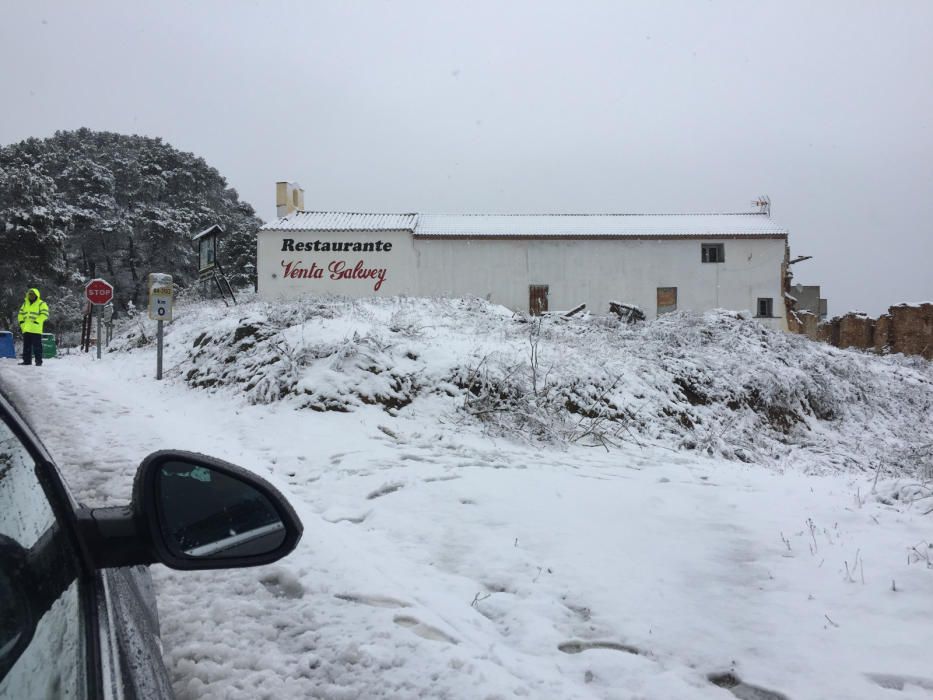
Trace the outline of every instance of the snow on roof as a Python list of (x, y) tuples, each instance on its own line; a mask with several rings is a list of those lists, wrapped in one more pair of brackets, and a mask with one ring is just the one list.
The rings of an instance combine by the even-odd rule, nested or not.
[(597, 237), (723, 235), (786, 235), (787, 231), (762, 214), (671, 214), (661, 215), (635, 214), (573, 214), (569, 215), (419, 215), (415, 232), (415, 236), (464, 237)]
[(215, 224), (192, 236), (192, 240), (198, 240), (203, 237), (209, 234), (215, 233), (223, 235), (224, 230), (220, 225)]
[(401, 230), (414, 231), (417, 214), (402, 214), (335, 212), (298, 211), (261, 227), (261, 230), (302, 230), (325, 231), (368, 231)]
[(449, 215), (427, 214), (373, 214), (338, 212), (299, 212), (265, 225), (261, 230), (304, 230), (327, 231), (376, 230), (409, 230), (417, 237), (460, 238), (531, 238), (550, 237), (573, 238), (606, 237), (646, 237), (650, 238), (728, 236), (787, 237), (787, 230), (775, 223), (768, 215), (759, 213), (711, 214), (540, 214), (530, 215), (508, 214), (465, 214)]

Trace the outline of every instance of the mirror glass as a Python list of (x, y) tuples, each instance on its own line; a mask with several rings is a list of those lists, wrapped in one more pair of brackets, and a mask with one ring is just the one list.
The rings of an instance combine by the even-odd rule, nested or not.
[(159, 470), (158, 483), (162, 528), (168, 545), (177, 554), (198, 558), (217, 559), (259, 555), (275, 551), (285, 539), (286, 533), (283, 523), (271, 502), (250, 484), (227, 474), (204, 465), (179, 461), (170, 461), (163, 464)]

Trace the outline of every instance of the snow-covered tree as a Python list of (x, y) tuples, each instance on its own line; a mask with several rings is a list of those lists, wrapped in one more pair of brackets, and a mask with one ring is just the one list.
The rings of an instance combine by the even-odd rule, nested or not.
[(0, 314), (8, 320), (20, 303), (24, 284), (40, 285), (52, 303), (69, 299), (67, 312), (54, 314), (50, 325), (61, 331), (77, 327), (82, 284), (92, 277), (104, 277), (114, 285), (118, 309), (130, 301), (139, 306), (145, 304), (147, 274), (151, 272), (171, 273), (178, 284), (185, 287), (197, 279), (197, 256), (190, 235), (217, 223), (228, 233), (221, 241), (221, 260), (226, 262), (234, 285), (251, 284), (255, 279), (255, 235), (261, 223), (250, 205), (242, 201), (218, 171), (194, 154), (177, 150), (160, 139), (80, 129), (56, 134), (48, 139), (29, 139), (0, 149), (0, 273), (7, 282), (0, 298)]

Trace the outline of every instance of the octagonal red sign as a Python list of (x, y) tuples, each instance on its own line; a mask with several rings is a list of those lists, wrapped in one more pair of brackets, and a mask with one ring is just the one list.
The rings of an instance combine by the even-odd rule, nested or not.
[(92, 304), (99, 305), (103, 305), (109, 303), (113, 297), (113, 286), (103, 279), (97, 278), (90, 281), (85, 288), (85, 293), (86, 297)]

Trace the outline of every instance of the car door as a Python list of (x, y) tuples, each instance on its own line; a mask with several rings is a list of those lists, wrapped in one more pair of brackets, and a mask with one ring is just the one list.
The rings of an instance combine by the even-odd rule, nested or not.
[(0, 700), (21, 700), (39, 698), (151, 700), (174, 697), (162, 660), (154, 598), (147, 566), (156, 562), (178, 570), (225, 569), (269, 564), (291, 554), (302, 537), (303, 525), (287, 499), (269, 482), (243, 468), (206, 455), (180, 450), (160, 450), (145, 457), (138, 467), (130, 503), (98, 508), (81, 507), (73, 500), (51, 458), (6, 397), (0, 385)]
[(0, 655), (0, 698), (86, 698), (95, 696), (101, 681), (93, 662), (95, 656), (91, 610), (93, 606), (93, 578), (86, 576), (67, 516), (68, 504), (60, 482), (55, 483), (57, 475), (46, 472), (41, 455), (36, 455), (36, 445), (27, 445), (25, 437), (0, 404), (0, 571)]

